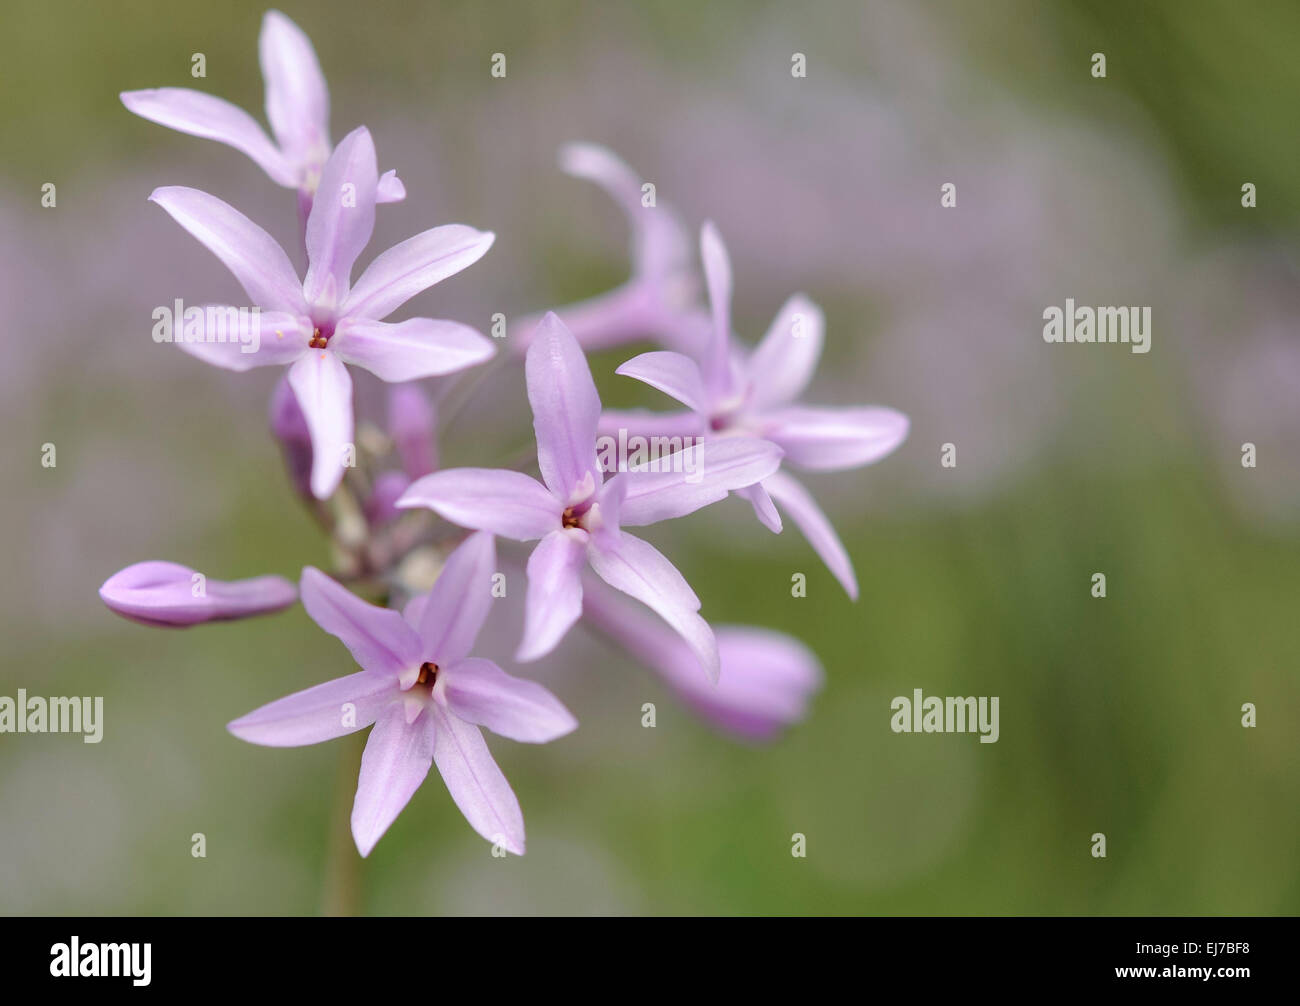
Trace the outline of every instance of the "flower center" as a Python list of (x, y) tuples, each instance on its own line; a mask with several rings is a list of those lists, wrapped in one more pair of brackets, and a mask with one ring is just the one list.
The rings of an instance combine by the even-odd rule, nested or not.
[(581, 523), (583, 515), (575, 512), (575, 507), (570, 506), (563, 511), (562, 518), (562, 526), (566, 529), (581, 527)]
[(323, 335), (320, 328), (318, 327), (313, 329), (313, 334), (309, 343), (309, 347), (313, 349), (322, 349), (327, 348), (329, 337), (328, 335)]
[(415, 684), (418, 685), (426, 685), (431, 687), (436, 682), (436, 678), (439, 671), (439, 666), (431, 662), (426, 662), (421, 665)]

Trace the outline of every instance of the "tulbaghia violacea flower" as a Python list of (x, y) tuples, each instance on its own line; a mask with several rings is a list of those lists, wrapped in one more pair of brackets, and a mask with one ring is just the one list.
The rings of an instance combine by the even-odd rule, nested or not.
[[(119, 96), (127, 109), (144, 118), (185, 133), (222, 142), (245, 153), (278, 184), (298, 190), (300, 209), (305, 220), (331, 150), (329, 135), (329, 94), (314, 48), (305, 33), (285, 15), (273, 9), (265, 14), (259, 41), (259, 56), (266, 89), (266, 111), (275, 139), (274, 143), (251, 115), (227, 101), (192, 89), (170, 87), (124, 92)], [(405, 197), (404, 185), (392, 170), (377, 181), (376, 201), (382, 203), (399, 201)]]
[(292, 583), (279, 576), (265, 576), (230, 582), (213, 580), (185, 566), (165, 561), (146, 561), (131, 565), (108, 578), (98, 592), (106, 606), (119, 615), (142, 624), (159, 627), (185, 627), (205, 622), (237, 619), (280, 611), (296, 602), (297, 592)]
[(328, 498), (344, 475), (345, 451), (353, 437), (352, 381), (344, 362), (355, 364), (392, 383), (455, 372), (488, 359), (496, 351), (492, 341), (464, 323), (416, 317), (396, 324), (381, 321), (413, 296), (480, 259), (495, 235), (457, 224), (428, 229), (380, 254), (351, 286), (352, 267), (373, 234), (377, 177), (374, 146), (368, 130), (361, 126), (341, 141), (324, 168), (316, 200), (307, 223), (305, 238), (309, 263), (305, 278), (300, 282), (286, 252), (266, 231), (222, 200), (193, 188), (162, 187), (149, 196), (229, 267), (261, 314), (239, 311), (240, 326), (258, 325), (255, 339), (241, 329), (236, 337), (177, 340), (182, 349), (216, 366), (239, 371), (265, 365), (289, 365), (288, 380), (310, 430), (313, 449), (311, 488), (317, 498)]
[(824, 675), (820, 664), (810, 649), (794, 638), (778, 631), (748, 626), (714, 626), (722, 669), (717, 685), (709, 685), (698, 673), (694, 656), (680, 640), (665, 637), (654, 619), (589, 576), (584, 576), (583, 621), (620, 645), (636, 660), (658, 674), (680, 699), (714, 726), (749, 741), (768, 741), (805, 717), (811, 697), (821, 688)]
[[(799, 405), (796, 401), (810, 381), (823, 347), (824, 318), (820, 309), (803, 295), (792, 296), (780, 310), (761, 343), (749, 354), (732, 345), (730, 315), (733, 276), (724, 243), (711, 223), (703, 225), (701, 248), (714, 324), (698, 360), (670, 350), (645, 353), (624, 363), (616, 372), (651, 385), (688, 406), (688, 413), (607, 412), (601, 419), (601, 431), (628, 428), (716, 438), (739, 435), (764, 438), (782, 447), (786, 464), (810, 470), (841, 470), (869, 464), (891, 453), (907, 437), (908, 417), (892, 409), (879, 407), (832, 408)], [(739, 492), (750, 500), (760, 520), (775, 532), (782, 526), (773, 499), (791, 517), (850, 596), (856, 599), (858, 590), (851, 561), (828, 519), (802, 484), (782, 470)]]
[[(667, 346), (686, 349), (708, 334), (709, 315), (695, 306), (700, 286), (691, 267), (691, 239), (674, 210), (656, 197), (652, 205), (646, 205), (641, 178), (614, 153), (594, 143), (571, 143), (560, 148), (560, 168), (571, 175), (597, 183), (616, 201), (628, 218), (632, 232), (632, 276), (612, 291), (555, 310), (588, 352), (651, 337)], [(519, 353), (527, 349), (539, 319), (531, 315), (512, 326), (511, 346)]]
[(452, 553), (429, 594), (412, 599), (402, 613), (368, 604), (316, 569), (305, 568), (300, 584), (304, 607), (321, 628), (343, 641), (363, 670), (275, 701), (229, 724), (231, 733), (249, 742), (273, 747), (300, 746), (337, 738), (374, 724), (365, 747), (351, 819), (353, 837), (362, 856), (367, 856), (413, 795), (435, 763), (455, 803), (478, 834), (520, 856), (525, 850), (524, 822), (518, 800), (484, 742), (480, 726), (517, 741), (542, 744), (571, 732), (578, 724), (570, 712), (542, 685), (508, 675), (496, 663), (469, 655), (490, 608), (495, 551), (491, 534), (473, 534)]
[(551, 651), (582, 613), (581, 569), (587, 564), (606, 582), (651, 607), (685, 640), (710, 677), (717, 680), (719, 664), (716, 642), (708, 625), (698, 614), (701, 603), (674, 565), (653, 546), (621, 529), (685, 515), (772, 474), (779, 465), (781, 451), (768, 442), (742, 437), (692, 447), (660, 460), (656, 470), (623, 470), (606, 481), (597, 457), (596, 425), (602, 408), (586, 359), (573, 335), (553, 312), (541, 321), (526, 357), (526, 382), (533, 415), (542, 483), (517, 471), (472, 468), (450, 469), (417, 480), (398, 503), (398, 507), (429, 507), (451, 523), (521, 541), (541, 540), (528, 561), (524, 636), (515, 659), (534, 660)]

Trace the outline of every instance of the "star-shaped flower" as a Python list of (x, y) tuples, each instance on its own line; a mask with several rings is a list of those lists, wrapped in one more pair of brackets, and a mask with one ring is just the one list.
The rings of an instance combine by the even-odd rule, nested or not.
[(411, 601), (402, 613), (368, 604), (316, 569), (305, 568), (301, 581), (302, 602), (314, 621), (346, 645), (363, 670), (277, 700), (229, 724), (228, 730), (245, 741), (274, 747), (310, 745), (373, 726), (365, 747), (351, 819), (354, 840), (362, 857), (368, 855), (436, 764), (455, 803), (478, 834), (520, 856), (525, 850), (524, 822), (518, 801), (483, 739), (480, 727), (524, 743), (545, 743), (573, 731), (578, 723), (557, 698), (540, 684), (508, 675), (494, 662), (469, 655), (489, 612), (496, 558), (491, 534), (473, 534), (452, 553), (430, 592)]
[[(688, 413), (606, 412), (599, 423), (603, 432), (621, 428), (720, 438), (735, 436), (761, 437), (782, 447), (786, 463), (809, 470), (842, 470), (872, 463), (891, 453), (907, 436), (908, 417), (892, 409), (879, 407), (836, 408), (800, 405), (797, 400), (810, 381), (823, 347), (824, 318), (820, 309), (803, 295), (795, 295), (784, 304), (761, 343), (750, 354), (733, 345), (730, 318), (732, 275), (728, 253), (712, 223), (705, 223), (701, 236), (701, 248), (714, 324), (699, 360), (670, 350), (645, 353), (624, 363), (616, 372), (651, 385), (688, 406)], [(739, 492), (751, 502), (760, 520), (775, 532), (782, 527), (773, 499), (789, 514), (852, 598), (859, 592), (851, 562), (835, 531), (805, 487), (782, 470)]]
[(701, 603), (675, 566), (653, 546), (621, 529), (685, 515), (772, 474), (780, 464), (781, 449), (765, 441), (740, 436), (711, 444), (697, 444), (659, 461), (654, 470), (634, 467), (606, 479), (598, 460), (596, 426), (602, 408), (587, 362), (574, 336), (553, 312), (540, 322), (526, 357), (527, 390), (534, 417), (541, 482), (521, 472), (475, 468), (452, 469), (431, 474), (413, 483), (398, 503), (398, 507), (428, 507), (452, 523), (522, 541), (541, 540), (529, 558), (524, 637), (515, 658), (528, 661), (550, 653), (581, 614), (583, 594), (580, 573), (587, 563), (604, 581), (648, 605), (685, 639), (709, 676), (716, 681), (719, 669), (718, 647), (708, 624), (697, 614)]
[(340, 143), (326, 164), (305, 232), (309, 266), (301, 282), (284, 250), (266, 231), (224, 201), (198, 190), (181, 187), (160, 187), (149, 196), (229, 267), (261, 314), (238, 312), (241, 326), (259, 325), (257, 332), (226, 333), (226, 339), (177, 340), (184, 350), (216, 366), (239, 371), (266, 365), (289, 365), (288, 380), (309, 427), (313, 449), (311, 491), (319, 498), (329, 497), (342, 478), (346, 450), (353, 437), (352, 381), (344, 362), (355, 364), (392, 383), (455, 372), (488, 359), (496, 352), (492, 341), (470, 327), (453, 321), (416, 318), (392, 324), (381, 321), (415, 295), (480, 259), (495, 235), (457, 224), (429, 229), (381, 253), (351, 286), (352, 267), (374, 231), (377, 176), (374, 147), (369, 132), (361, 126)]
[[(225, 100), (192, 89), (171, 87), (124, 92), (119, 96), (127, 109), (146, 119), (194, 136), (217, 140), (245, 153), (276, 183), (297, 190), (305, 219), (331, 151), (329, 136), (329, 92), (314, 49), (307, 35), (280, 11), (269, 10), (264, 17), (259, 43), (259, 55), (266, 88), (266, 114), (275, 138), (274, 143), (251, 115)], [(382, 203), (401, 201), (406, 195), (404, 186), (392, 170), (377, 181), (376, 201)]]

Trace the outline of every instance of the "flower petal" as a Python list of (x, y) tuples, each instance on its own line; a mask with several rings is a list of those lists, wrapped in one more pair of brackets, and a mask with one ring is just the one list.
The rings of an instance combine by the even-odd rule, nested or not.
[(399, 694), (395, 681), (387, 675), (362, 671), (306, 689), (270, 703), (228, 724), (227, 729), (242, 740), (265, 746), (288, 747), (314, 744), (349, 734), (369, 726)]
[(598, 435), (617, 439), (621, 436), (629, 439), (634, 436), (692, 437), (703, 436), (707, 427), (698, 413), (688, 410), (661, 412), (643, 409), (604, 409), (598, 423)]
[(535, 660), (551, 652), (581, 615), (582, 593), (580, 571), (587, 552), (586, 533), (578, 530), (556, 530), (547, 534), (533, 551), (527, 563), (528, 585), (525, 606), (525, 623), (523, 637), (514, 658), (521, 662)]
[(712, 221), (705, 221), (701, 231), (700, 247), (709, 295), (713, 324), (712, 334), (704, 354), (704, 364), (702, 368), (708, 388), (715, 398), (725, 397), (731, 390), (731, 365), (730, 361), (732, 277), (730, 259), (721, 237)]
[(184, 133), (224, 143), (246, 154), (278, 184), (291, 188), (298, 184), (297, 173), (253, 117), (228, 101), (195, 90), (182, 88), (159, 88), (124, 92), (119, 96), (126, 108), (138, 116)]
[(404, 184), (397, 175), (395, 170), (389, 170), (380, 176), (376, 190), (376, 203), (385, 204), (400, 202), (404, 200), (407, 194)]
[(906, 437), (909, 426), (908, 417), (892, 409), (875, 407), (853, 408), (794, 407), (767, 414), (765, 435), (785, 449), (787, 462), (813, 470), (839, 470), (861, 466), (880, 460), (898, 447)]
[(305, 240), (309, 266), (303, 285), (304, 294), (309, 303), (334, 310), (347, 299), (353, 265), (371, 237), (375, 221), (377, 174), (375, 150), (369, 130), (359, 126), (341, 141), (325, 164), (306, 225)]
[(736, 494), (747, 500), (751, 505), (759, 521), (773, 533), (781, 533), (783, 525), (780, 516), (769, 494), (760, 482), (741, 489), (735, 490)]
[(126, 567), (107, 579), (98, 592), (106, 606), (121, 616), (146, 625), (164, 627), (184, 627), (210, 621), (230, 620), (275, 612), (294, 604), (298, 594), (292, 583), (278, 576), (265, 576), (230, 582), (211, 580), (185, 566), (165, 561), (145, 561)]
[(518, 855), (524, 855), (525, 837), (523, 817), (516, 796), (493, 758), (478, 727), (446, 712), (435, 704), (428, 711), (436, 721), (433, 758), (454, 801), (474, 830), (486, 839)]
[(717, 682), (719, 674), (719, 658), (716, 640), (710, 627), (697, 613), (701, 603), (675, 566), (651, 545), (624, 532), (616, 538), (593, 539), (587, 551), (592, 569), (607, 583), (649, 606), (681, 636), (712, 682)]
[(730, 491), (754, 484), (775, 472), (781, 464), (782, 452), (776, 445), (764, 440), (739, 436), (714, 439), (634, 468), (614, 477), (627, 483), (627, 491), (622, 504), (620, 523), (626, 526), (645, 525), (682, 516), (725, 498)]
[(183, 330), (173, 333), (173, 341), (186, 353), (212, 365), (234, 371), (245, 371), (259, 366), (288, 365), (307, 351), (310, 334), (298, 316), (284, 312), (240, 309), (232, 306), (208, 305), (202, 308), (186, 309), (203, 311), (201, 331), (192, 333), (188, 322), (183, 319), (177, 323)]
[(418, 634), (408, 625), (399, 612), (369, 604), (314, 567), (305, 567), (301, 576), (300, 585), (303, 604), (309, 615), (320, 627), (343, 642), (359, 665), (366, 671), (389, 676), (393, 680), (421, 662), (421, 646)]
[(539, 683), (511, 676), (490, 660), (471, 658), (446, 667), (446, 699), (451, 713), (468, 722), (484, 727), (502, 736), (524, 743), (546, 743), (571, 732), (579, 725), (571, 712), (547, 689)]
[(307, 309), (301, 286), (287, 254), (272, 236), (243, 214), (215, 196), (192, 188), (171, 186), (156, 188), (149, 198), (160, 206), (225, 264), (251, 298), (252, 304), (268, 310), (305, 314)]
[(656, 351), (642, 354), (627, 361), (617, 368), (616, 374), (631, 377), (664, 392), (696, 412), (707, 413), (710, 407), (710, 402), (699, 367), (693, 360), (683, 354), (669, 351)]
[(492, 581), (496, 568), (496, 551), (492, 533), (481, 531), (471, 535), (450, 554), (438, 576), (423, 607), (419, 625), (424, 657), (442, 666), (462, 659), (468, 655), (487, 617), (492, 604)]
[(543, 485), (523, 473), (501, 469), (459, 468), (434, 473), (415, 481), (397, 503), (398, 508), (424, 507), (432, 510), (451, 523), (468, 528), (487, 531), (519, 541), (538, 539), (561, 526), (562, 506)]
[(801, 294), (796, 294), (786, 301), (750, 358), (748, 370), (751, 383), (751, 404), (760, 410), (788, 404), (798, 398), (810, 382), (821, 354), (824, 337), (824, 314), (817, 305)]
[(323, 158), (329, 149), (329, 93), (315, 51), (308, 37), (293, 21), (279, 11), (271, 10), (265, 14), (259, 39), (259, 57), (266, 90), (266, 114), (280, 147), (289, 159), (304, 167), (315, 157)]
[(795, 523), (832, 573), (842, 585), (851, 599), (856, 600), (858, 596), (858, 587), (851, 560), (830, 522), (803, 485), (785, 472), (779, 472), (764, 480), (763, 486)]
[(485, 255), (494, 242), (495, 234), (455, 224), (432, 228), (393, 246), (376, 257), (362, 274), (351, 291), (342, 312), (348, 315), (373, 319), (383, 319), (416, 295), (473, 264)]
[(312, 491), (317, 498), (326, 499), (334, 492), (342, 478), (344, 471), (345, 451), (352, 445), (354, 429), (351, 378), (346, 368), (335, 353), (327, 350), (312, 350), (300, 357), (289, 369), (288, 380), (311, 432), (313, 451)]
[(452, 373), (478, 364), (492, 357), (497, 350), (492, 341), (469, 326), (452, 321), (416, 318), (394, 324), (360, 318), (348, 317), (340, 322), (329, 346), (348, 362), (360, 366), (386, 381), (403, 382)]
[(395, 703), (375, 721), (363, 754), (351, 819), (352, 833), (360, 856), (366, 857), (403, 809), (427, 776), (437, 748), (439, 730), (433, 717), (427, 712), (408, 724), (402, 703)]
[(595, 437), (601, 406), (587, 362), (577, 341), (558, 316), (551, 312), (545, 316), (535, 332), (526, 356), (526, 376), (529, 400), (533, 411), (539, 464), (543, 480), (557, 498), (567, 501), (588, 475), (596, 478)]

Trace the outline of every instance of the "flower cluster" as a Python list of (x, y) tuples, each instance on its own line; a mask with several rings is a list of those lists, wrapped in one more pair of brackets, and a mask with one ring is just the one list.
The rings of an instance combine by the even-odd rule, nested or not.
[[(214, 195), (184, 187), (159, 187), (150, 197), (234, 273), (256, 311), (235, 311), (241, 331), (177, 343), (189, 354), (221, 368), (287, 367), (270, 403), (271, 425), (295, 488), (332, 540), (336, 575), (305, 567), (297, 586), (277, 576), (221, 583), (173, 562), (138, 562), (107, 579), (99, 594), (112, 611), (146, 625), (181, 627), (279, 611), (300, 600), (310, 618), (347, 647), (360, 670), (263, 706), (228, 725), (234, 736), (268, 747), (312, 744), (370, 727), (351, 817), (356, 848), (367, 856), (436, 763), (451, 796), (477, 833), (519, 855), (525, 850), (523, 817), (517, 798), (489, 751), (480, 728), (526, 743), (551, 742), (576, 728), (576, 719), (549, 690), (473, 653), (488, 615), (515, 602), (506, 585), (523, 565), (523, 630), (513, 659), (524, 664), (554, 651), (579, 621), (625, 649), (710, 722), (744, 739), (765, 740), (802, 717), (822, 671), (807, 647), (782, 633), (753, 627), (713, 627), (700, 616), (701, 601), (668, 556), (628, 530), (682, 517), (736, 494), (773, 533), (788, 515), (852, 597), (858, 593), (851, 562), (827, 518), (787, 468), (846, 469), (879, 460), (906, 437), (907, 418), (885, 408), (827, 408), (798, 404), (823, 348), (823, 314), (804, 296), (791, 297), (752, 353), (735, 344), (730, 322), (731, 272), (721, 236), (706, 222), (699, 243), (705, 283), (696, 281), (687, 233), (668, 207), (643, 205), (636, 173), (605, 149), (580, 143), (561, 150), (562, 167), (603, 186), (625, 208), (634, 229), (633, 276), (618, 290), (512, 324), (503, 365), (522, 360), (537, 460), (514, 468), (439, 468), (436, 436), (448, 394), (433, 401), (415, 381), (467, 371), (495, 356), (496, 343), (466, 324), (420, 317), (388, 321), (410, 298), (483, 258), (495, 236), (463, 225), (434, 226), (377, 255), (353, 283), (354, 266), (371, 238), (378, 205), (402, 201), (406, 189), (393, 171), (380, 176), (372, 135), (359, 126), (330, 148), (327, 87), (310, 41), (286, 16), (271, 10), (264, 19), (259, 49), (273, 142), (250, 115), (221, 99), (177, 87), (123, 93), (122, 101), (135, 114), (193, 135), (219, 140), (249, 155), (276, 183), (296, 189), (305, 262), (301, 277), (287, 252), (259, 225)], [(666, 348), (634, 357), (617, 369), (677, 399), (686, 412), (603, 410), (584, 351), (646, 339)], [(386, 431), (355, 424), (350, 365), (391, 383)], [(602, 446), (633, 436), (665, 447), (652, 457), (614, 457)], [(497, 554), (497, 539), (535, 544), (525, 560)]]

